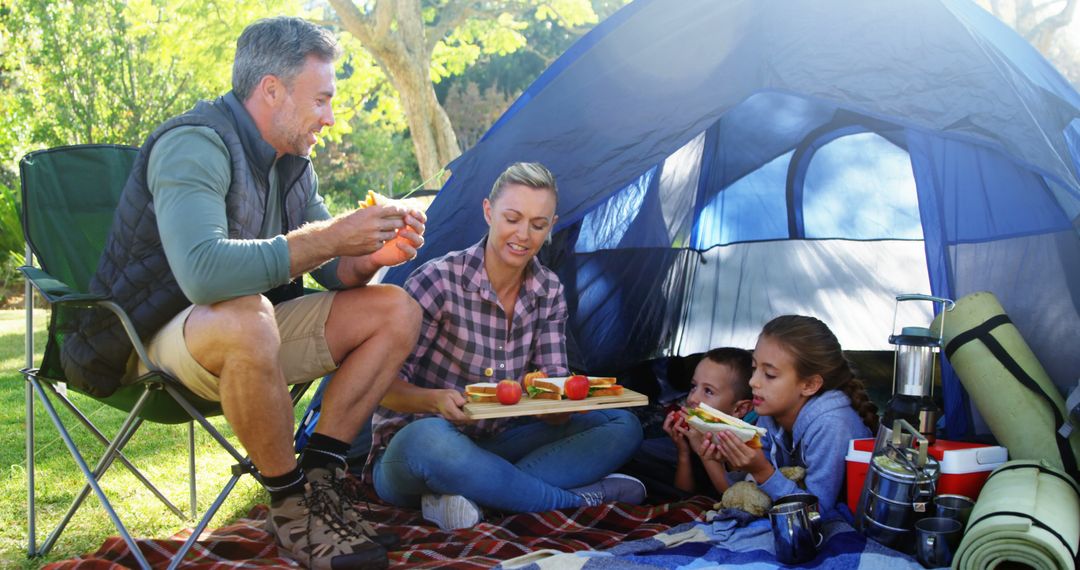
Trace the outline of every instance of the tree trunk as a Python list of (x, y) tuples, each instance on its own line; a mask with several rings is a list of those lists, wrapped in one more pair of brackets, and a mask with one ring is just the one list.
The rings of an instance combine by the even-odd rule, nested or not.
[[(1046, 2), (1036, 5), (1034, 0), (1018, 0), (1014, 7), (1015, 18), (1014, 29), (1035, 47), (1046, 57), (1050, 56), (1055, 34), (1070, 24), (1077, 8), (1078, 0), (1064, 0), (1057, 9), (1058, 1)], [(996, 2), (992, 2), (996, 15), (1000, 16), (997, 11), (999, 7)], [(1051, 9), (1052, 13), (1046, 14)]]
[(404, 66), (399, 67), (387, 61), (383, 67), (398, 93), (404, 108), (422, 178), (429, 187), (438, 188), (445, 178), (434, 179), (439, 172), (452, 160), (460, 155), (459, 145), (449, 117), (437, 99), (429, 74), (429, 64), (425, 62), (410, 62)]
[(1024, 35), (1042, 54), (1050, 54), (1055, 34), (1069, 25), (1073, 18), (1078, 4), (1077, 0), (1067, 0), (1060, 11), (1045, 18)]
[(461, 153), (450, 119), (438, 101), (430, 77), (431, 52), (425, 37), (419, 0), (384, 0), (375, 4), (370, 13), (362, 13), (351, 0), (329, 0), (346, 30), (360, 40), (366, 50), (374, 57), (397, 91), (404, 108), (421, 176), (429, 187), (439, 187), (444, 179), (437, 176), (443, 167)]

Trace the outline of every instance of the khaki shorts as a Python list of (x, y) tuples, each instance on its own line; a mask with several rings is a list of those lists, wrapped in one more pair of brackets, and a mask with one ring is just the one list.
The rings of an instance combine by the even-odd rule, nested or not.
[[(281, 339), (280, 362), (287, 383), (292, 384), (313, 380), (337, 369), (338, 365), (333, 360), (325, 339), (325, 327), (335, 293), (331, 292), (320, 292), (287, 301), (275, 306), (275, 313)], [(205, 399), (219, 401), (219, 378), (201, 366), (189, 352), (184, 339), (184, 325), (194, 306), (189, 306), (165, 325), (147, 344), (148, 357), (165, 371), (176, 378), (195, 394)], [(148, 371), (146, 367), (133, 355), (137, 363), (137, 371), (140, 376)]]

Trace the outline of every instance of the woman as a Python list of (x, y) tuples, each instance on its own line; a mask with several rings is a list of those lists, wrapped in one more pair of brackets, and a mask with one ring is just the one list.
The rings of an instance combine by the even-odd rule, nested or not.
[(608, 410), (563, 416), (469, 421), (461, 409), (466, 402), (463, 391), (466, 384), (522, 378), (527, 371), (540, 370), (551, 376), (569, 375), (564, 335), (568, 311), (557, 276), (534, 259), (556, 222), (557, 188), (552, 174), (538, 163), (514, 163), (499, 177), (482, 206), (489, 233), (476, 245), (431, 261), (414, 271), (404, 287), (418, 302), (424, 313), (420, 338), (394, 386), (384, 398), (373, 419), (373, 448), (368, 464), (376, 491), (382, 499), (406, 508), (421, 505), (424, 517), (447, 529), (473, 527), (481, 518), (480, 506), (511, 512), (533, 512), (613, 501), (641, 502), (645, 487), (635, 479), (610, 473), (630, 457), (641, 442), (641, 428), (635, 417), (624, 410)]

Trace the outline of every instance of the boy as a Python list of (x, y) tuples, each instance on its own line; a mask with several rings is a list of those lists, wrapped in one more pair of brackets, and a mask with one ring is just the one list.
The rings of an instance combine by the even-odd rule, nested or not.
[[(695, 369), (686, 403), (687, 410), (702, 403), (733, 416), (743, 419), (752, 409), (752, 397), (749, 382), (753, 370), (751, 352), (741, 349), (725, 347), (711, 350), (706, 353)], [(718, 494), (722, 494), (732, 482), (740, 477), (729, 474), (721, 461), (703, 458), (700, 454), (706, 435), (686, 425), (686, 413), (682, 410), (676, 410), (669, 413), (662, 427), (669, 437), (669, 445), (673, 444), (676, 451), (676, 469), (673, 483), (676, 488), (687, 493), (697, 493), (707, 489), (696, 465), (702, 465), (709, 482)]]
[[(663, 428), (667, 436), (647, 438), (631, 462), (622, 468), (623, 472), (631, 473), (646, 483), (650, 497), (657, 499), (679, 499), (702, 493), (713, 495), (726, 489), (729, 482), (740, 480), (742, 475), (729, 473), (720, 477), (724, 466), (715, 464), (709, 467), (694, 450), (700, 451), (704, 436), (686, 425), (686, 415), (679, 406), (666, 416)], [(726, 347), (714, 349), (701, 356), (694, 370), (690, 390), (683, 405), (687, 409), (705, 403), (719, 410), (752, 423), (756, 417), (752, 410), (752, 398), (749, 380), (752, 373), (752, 354), (746, 350)], [(677, 385), (678, 372), (669, 365), (670, 380)], [(710, 471), (718, 475), (717, 482), (713, 481)]]

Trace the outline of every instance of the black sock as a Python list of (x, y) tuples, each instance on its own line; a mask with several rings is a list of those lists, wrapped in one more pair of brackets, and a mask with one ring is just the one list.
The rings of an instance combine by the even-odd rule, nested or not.
[(300, 466), (305, 470), (320, 468), (330, 468), (336, 466), (346, 469), (346, 455), (350, 447), (350, 444), (316, 432), (312, 434), (300, 457)]
[(306, 481), (306, 477), (300, 467), (298, 466), (289, 472), (278, 476), (261, 476), (264, 487), (269, 491), (272, 501), (279, 501), (292, 495), (303, 493)]

